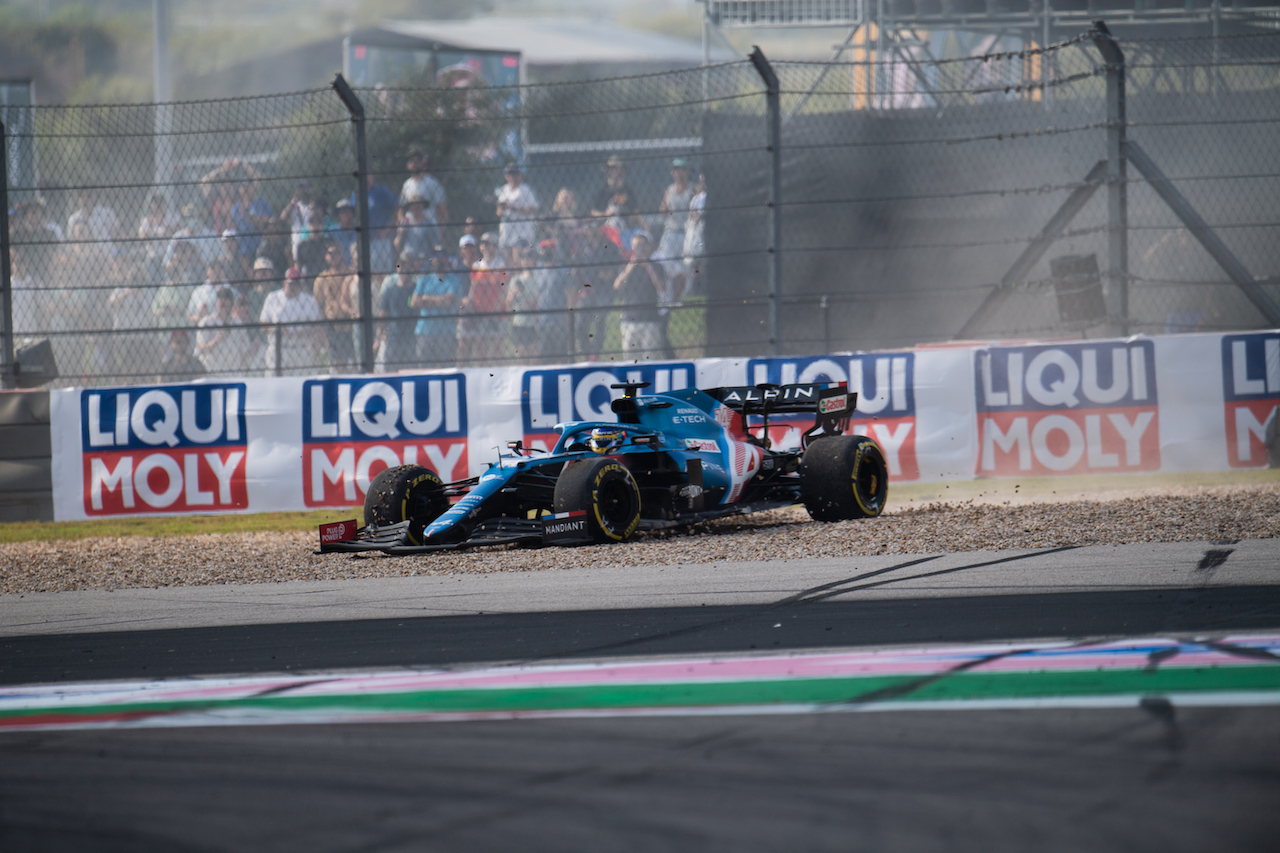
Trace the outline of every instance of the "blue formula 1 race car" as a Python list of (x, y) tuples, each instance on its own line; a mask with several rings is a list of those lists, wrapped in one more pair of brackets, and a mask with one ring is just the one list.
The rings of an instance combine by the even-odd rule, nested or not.
[[(551, 452), (530, 450), (516, 440), (482, 476), (445, 484), (428, 468), (409, 464), (383, 470), (370, 484), (364, 506), (365, 527), (357, 530), (353, 521), (321, 526), (321, 551), (380, 551), (397, 555), (511, 543), (562, 544), (623, 542), (638, 531), (676, 527), (716, 518), (802, 504), (816, 521), (835, 521), (880, 515), (887, 498), (887, 467), (880, 447), (869, 437), (845, 435), (857, 398), (843, 383), (687, 389), (644, 395), (648, 382), (612, 385), (623, 393), (611, 403), (618, 422), (575, 422), (555, 425), (560, 436)], [(801, 436), (800, 449), (776, 450), (769, 445), (768, 419), (773, 414), (815, 413), (815, 424)]]

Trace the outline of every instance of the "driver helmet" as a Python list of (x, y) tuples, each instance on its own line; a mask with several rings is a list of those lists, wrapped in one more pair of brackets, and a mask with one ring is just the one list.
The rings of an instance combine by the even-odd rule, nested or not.
[(590, 449), (599, 454), (605, 454), (623, 446), (625, 439), (625, 431), (616, 427), (597, 427), (592, 429), (587, 444)]

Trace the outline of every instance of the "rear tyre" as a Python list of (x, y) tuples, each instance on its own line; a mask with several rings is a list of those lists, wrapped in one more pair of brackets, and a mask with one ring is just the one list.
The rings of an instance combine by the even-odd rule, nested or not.
[(883, 510), (887, 499), (888, 481), (887, 468), (882, 451), (872, 439), (864, 436), (832, 436), (815, 440), (806, 450), (799, 470), (802, 502), (812, 519), (820, 521), (837, 521), (878, 516)]
[(409, 520), (408, 541), (412, 544), (422, 544), (424, 527), (450, 507), (444, 493), (444, 483), (432, 470), (416, 465), (403, 465), (385, 469), (373, 479), (367, 492), (364, 505), (364, 524), (382, 526)]
[(586, 510), (587, 514), (587, 527), (597, 542), (621, 542), (632, 536), (638, 527), (641, 516), (641, 499), (637, 483), (628, 469), (617, 461), (607, 458), (573, 461), (565, 466), (557, 481), (554, 493), (554, 509), (556, 513)]

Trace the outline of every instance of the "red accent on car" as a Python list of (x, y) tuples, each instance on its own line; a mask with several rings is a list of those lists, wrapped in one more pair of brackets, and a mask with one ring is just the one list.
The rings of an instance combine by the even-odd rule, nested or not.
[(323, 524), (319, 525), (320, 541), (322, 547), (327, 544), (354, 540), (357, 532), (357, 522), (354, 518), (350, 520)]

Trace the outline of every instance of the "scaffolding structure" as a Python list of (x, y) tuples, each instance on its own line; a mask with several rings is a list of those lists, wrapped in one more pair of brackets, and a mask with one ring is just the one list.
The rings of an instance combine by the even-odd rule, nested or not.
[[(901, 104), (883, 94), (897, 88), (890, 79), (896, 65), (917, 80), (921, 94), (931, 95), (931, 85), (921, 69), (943, 58), (938, 47), (948, 43), (964, 55), (981, 55), (999, 51), (1043, 47), (1088, 27), (1093, 21), (1104, 17), (1111, 29), (1124, 37), (1213, 37), (1280, 30), (1280, 2), (1274, 0), (999, 0), (698, 0), (703, 6), (703, 64), (710, 64), (711, 42), (716, 39), (733, 49), (722, 30), (747, 28), (770, 29), (827, 28), (845, 30), (844, 40), (832, 46), (831, 63), (852, 62), (856, 68), (850, 82), (854, 109), (893, 108)], [(1048, 63), (1038, 63), (1031, 70), (1043, 82), (1056, 73)], [(808, 100), (807, 94), (786, 115), (789, 120)], [(814, 81), (812, 92), (823, 83), (825, 74)]]

